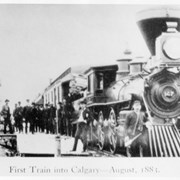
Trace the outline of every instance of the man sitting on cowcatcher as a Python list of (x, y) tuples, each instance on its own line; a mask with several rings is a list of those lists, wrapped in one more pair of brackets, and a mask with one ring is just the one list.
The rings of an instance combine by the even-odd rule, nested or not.
[(93, 118), (92, 117), (91, 113), (87, 107), (86, 106), (86, 101), (84, 100), (83, 99), (80, 103), (80, 114), (79, 119), (75, 122), (73, 123), (77, 123), (77, 128), (76, 130), (74, 143), (72, 151), (76, 151), (77, 146), (79, 138), (80, 140), (81, 138), (81, 140), (83, 144), (83, 151), (84, 153), (87, 149), (88, 142), (90, 139), (90, 123), (91, 123)]
[(125, 123), (125, 145), (127, 148), (127, 152), (129, 156), (135, 157), (140, 156), (144, 156), (146, 157), (150, 155), (149, 150), (148, 131), (147, 127), (148, 128), (150, 128), (151, 123), (150, 123), (145, 115), (145, 113), (141, 111), (141, 106), (142, 108), (141, 101), (139, 100), (135, 100), (133, 103), (133, 110), (131, 113), (127, 115)]

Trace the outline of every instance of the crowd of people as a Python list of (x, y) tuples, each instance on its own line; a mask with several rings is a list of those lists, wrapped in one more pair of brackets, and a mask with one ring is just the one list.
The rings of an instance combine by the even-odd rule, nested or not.
[(49, 134), (53, 134), (60, 133), (61, 135), (74, 136), (75, 130), (75, 126), (70, 122), (72, 121), (71, 117), (74, 110), (72, 105), (65, 99), (61, 102), (58, 103), (58, 107), (54, 107), (54, 105), (49, 103), (45, 104), (45, 107), (41, 104), (35, 104), (34, 102), (30, 104), (30, 100), (28, 98), (26, 101), (26, 105), (22, 106), (20, 100), (16, 105), (11, 115), (9, 104), (9, 100), (7, 99), (6, 99), (1, 111), (0, 114), (2, 118), (1, 119), (1, 123), (3, 123), (4, 127), (3, 131), (4, 131), (5, 135), (7, 131), (10, 133), (17, 132), (22, 133), (22, 132), (26, 133), (30, 133), (34, 134), (36, 132), (40, 132)]
[[(12, 116), (8, 105), (9, 100), (5, 99), (5, 104), (2, 108), (0, 115), (3, 117), (4, 129), (4, 133), (8, 132), (7, 131), (7, 126), (10, 133), (16, 132), (33, 133), (38, 132), (50, 134), (58, 134), (74, 137), (74, 143), (72, 151), (76, 151), (78, 139), (81, 139), (83, 143), (83, 151), (86, 151), (88, 143), (90, 139), (90, 125), (93, 120), (93, 116), (89, 110), (86, 106), (86, 100), (80, 101), (80, 106), (78, 116), (74, 124), (73, 120), (74, 120), (73, 114), (75, 111), (72, 104), (70, 100), (66, 99), (63, 99), (63, 102), (59, 102), (57, 108), (52, 105), (54, 104), (45, 104), (45, 108), (44, 106), (33, 103), (31, 105), (28, 99), (26, 106), (22, 107), (21, 102), (16, 103)], [(126, 117), (125, 126), (125, 143), (131, 142), (129, 152), (132, 156), (136, 156), (138, 154), (138, 150), (141, 145), (144, 155), (149, 154), (147, 147), (147, 132), (145, 129), (145, 125), (149, 128), (149, 122), (141, 110), (141, 102), (137, 100), (133, 104), (133, 111)], [(137, 136), (138, 138), (132, 142), (130, 140)], [(13, 117), (14, 123), (12, 123), (12, 117)]]

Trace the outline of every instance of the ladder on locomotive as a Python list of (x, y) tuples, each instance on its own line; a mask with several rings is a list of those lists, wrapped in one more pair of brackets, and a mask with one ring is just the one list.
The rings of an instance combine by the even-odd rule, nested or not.
[(151, 129), (149, 131), (148, 129), (149, 138), (150, 152), (152, 157), (179, 157), (180, 155), (180, 134), (176, 126), (174, 125), (153, 125)]

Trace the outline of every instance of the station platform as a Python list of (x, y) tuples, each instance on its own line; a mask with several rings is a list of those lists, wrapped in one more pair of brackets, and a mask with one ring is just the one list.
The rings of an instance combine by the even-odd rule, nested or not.
[(78, 140), (78, 143), (76, 151), (72, 151), (74, 143), (74, 137), (61, 136), (61, 156), (76, 156), (74, 157), (79, 156), (89, 156), (91, 155), (90, 152), (82, 152), (83, 150), (83, 145), (81, 141), (82, 140)]
[(46, 134), (42, 133), (28, 134), (18, 134), (18, 133), (16, 134), (17, 138), (17, 149), (18, 153), (20, 156), (31, 157), (53, 157), (57, 156), (57, 148), (58, 148), (56, 139), (57, 135)]

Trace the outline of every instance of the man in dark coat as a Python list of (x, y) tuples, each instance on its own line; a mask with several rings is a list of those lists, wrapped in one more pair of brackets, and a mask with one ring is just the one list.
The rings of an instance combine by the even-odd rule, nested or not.
[(25, 120), (25, 131), (27, 134), (28, 130), (28, 124), (30, 123), (31, 119), (31, 108), (29, 99), (26, 100), (27, 104), (23, 109), (23, 116)]
[(38, 122), (39, 132), (44, 132), (45, 124), (44, 126), (43, 112), (44, 108), (43, 110), (43, 105), (39, 105), (38, 108)]
[(32, 103), (31, 113), (30, 126), (30, 131), (33, 135), (34, 133), (37, 129), (35, 129), (37, 122), (37, 111), (36, 104), (34, 103)]
[(9, 128), (10, 133), (13, 133), (13, 130), (10, 117), (11, 117), (10, 110), (9, 104), (8, 106), (9, 101), (7, 98), (5, 101), (5, 105), (3, 105), (2, 109), (1, 114), (4, 119), (4, 134), (6, 134), (6, 128), (8, 124)]
[(73, 127), (71, 123), (72, 123), (72, 115), (74, 111), (74, 108), (72, 104), (72, 98), (69, 92), (67, 97), (66, 95), (66, 122), (67, 128), (66, 126), (67, 130), (67, 134), (68, 136), (72, 136), (73, 134)]
[[(127, 115), (125, 123), (125, 142), (129, 142), (127, 141), (131, 142), (129, 150), (130, 153), (132, 157), (140, 156), (140, 149), (142, 152), (144, 157), (145, 156), (149, 156), (148, 141), (148, 132), (146, 126), (150, 125), (149, 124), (148, 120), (145, 115), (144, 112), (141, 111), (141, 103), (139, 100), (135, 100), (133, 104), (133, 111), (129, 114)], [(134, 138), (137, 137), (134, 141), (130, 141)]]
[(49, 110), (49, 105), (47, 104), (45, 104), (45, 108), (43, 110), (43, 115), (42, 113), (43, 118), (42, 116), (44, 122), (44, 126), (46, 130), (46, 134), (48, 134), (50, 131), (49, 118), (50, 115)]
[(79, 118), (76, 123), (77, 123), (77, 127), (75, 135), (74, 145), (72, 151), (76, 151), (78, 141), (80, 138), (83, 144), (83, 151), (84, 153), (87, 149), (88, 141), (89, 141), (88, 136), (90, 132), (89, 127), (90, 123), (92, 120), (92, 116), (90, 112), (86, 107), (86, 101), (84, 100), (80, 102), (80, 114)]
[(19, 100), (18, 105), (14, 113), (14, 115), (16, 119), (16, 125), (17, 129), (19, 132), (23, 132), (23, 106), (22, 108), (21, 103)]
[(58, 134), (59, 132), (62, 136), (63, 131), (63, 127), (64, 129), (63, 124), (62, 110), (63, 110), (62, 104), (60, 101), (58, 104), (59, 106), (57, 111), (58, 119)]
[(55, 120), (56, 116), (56, 109), (53, 105), (53, 104), (50, 105), (49, 114), (49, 121), (50, 129), (50, 133), (55, 134), (56, 130), (56, 124)]
[(17, 114), (17, 110), (18, 104), (15, 104), (14, 110), (13, 111), (14, 123), (15, 131), (18, 131), (18, 123)]

